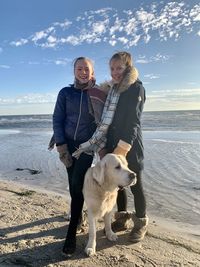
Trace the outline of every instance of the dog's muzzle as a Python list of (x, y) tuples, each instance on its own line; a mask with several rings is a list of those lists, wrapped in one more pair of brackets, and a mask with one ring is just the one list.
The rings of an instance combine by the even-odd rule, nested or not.
[[(135, 185), (137, 181), (136, 174), (133, 172), (129, 174), (129, 177), (130, 181), (129, 186), (131, 186)], [(124, 186), (120, 186), (122, 185), (118, 186), (119, 188), (119, 190), (123, 190), (124, 188), (125, 187), (129, 185)]]
[(131, 183), (130, 184), (131, 186), (135, 185), (137, 181), (136, 174), (133, 172), (129, 174), (130, 181)]

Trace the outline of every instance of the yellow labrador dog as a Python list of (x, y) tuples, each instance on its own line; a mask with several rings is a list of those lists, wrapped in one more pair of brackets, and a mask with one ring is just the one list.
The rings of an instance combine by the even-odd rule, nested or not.
[(117, 193), (119, 187), (124, 187), (130, 185), (134, 185), (136, 182), (136, 177), (135, 173), (128, 168), (126, 159), (122, 156), (117, 155), (113, 154), (108, 154), (93, 167), (89, 168), (86, 174), (83, 189), (83, 193), (88, 212), (89, 232), (89, 239), (85, 251), (88, 256), (93, 256), (96, 252), (96, 221), (97, 217), (104, 217), (105, 229), (106, 237), (112, 241), (116, 241), (117, 235), (112, 231), (111, 226), (111, 221), (112, 211), (116, 203)]

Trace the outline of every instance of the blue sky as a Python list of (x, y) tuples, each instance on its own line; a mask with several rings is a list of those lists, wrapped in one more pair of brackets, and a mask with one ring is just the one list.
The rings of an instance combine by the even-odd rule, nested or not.
[(159, 1), (113, 0), (89, 1), (76, 0), (72, 1), (62, 0), (0, 0), (0, 115), (21, 114), (47, 114), (52, 113), (58, 92), (63, 87), (73, 82), (73, 59), (80, 56), (88, 56), (94, 60), (97, 83), (110, 79), (108, 62), (113, 53), (122, 50), (129, 51), (133, 56), (135, 65), (138, 69), (147, 94), (146, 111), (196, 109), (200, 109), (200, 6), (199, 1), (188, 0), (180, 1)]

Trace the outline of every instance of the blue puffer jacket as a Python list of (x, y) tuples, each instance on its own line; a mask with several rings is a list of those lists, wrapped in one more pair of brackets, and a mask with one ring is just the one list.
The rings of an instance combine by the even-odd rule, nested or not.
[(91, 137), (94, 132), (96, 128), (96, 124), (93, 116), (89, 112), (88, 103), (88, 99), (87, 90), (76, 89), (73, 85), (68, 87), (61, 89), (58, 95), (53, 115), (53, 126), (55, 141), (57, 145), (60, 145), (68, 142), (68, 140), (73, 141), (80, 144), (86, 141)]

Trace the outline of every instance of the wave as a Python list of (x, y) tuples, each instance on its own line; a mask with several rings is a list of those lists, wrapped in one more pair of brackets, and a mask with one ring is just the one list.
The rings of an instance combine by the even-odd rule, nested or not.
[(196, 146), (196, 144), (200, 145), (200, 142), (196, 142), (184, 141), (172, 140), (158, 139), (151, 139), (149, 140), (160, 142), (167, 143), (171, 143), (184, 144), (188, 144), (192, 145), (195, 144)]
[(0, 118), (0, 124), (5, 125), (3, 124), (7, 124), (10, 123), (8, 124), (23, 123), (30, 123), (35, 122), (33, 123), (49, 122), (51, 123), (52, 122), (52, 118), (37, 118), (31, 117), (29, 118)]
[(21, 132), (19, 130), (15, 130), (3, 129), (4, 130), (0, 129), (0, 135), (14, 134), (17, 134)]

